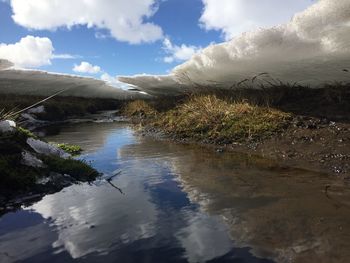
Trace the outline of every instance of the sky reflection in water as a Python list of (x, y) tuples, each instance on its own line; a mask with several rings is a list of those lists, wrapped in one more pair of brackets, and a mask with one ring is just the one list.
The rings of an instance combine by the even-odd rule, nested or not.
[(230, 237), (230, 231), (220, 215), (210, 215), (202, 211), (197, 203), (190, 200), (174, 176), (176, 172), (175, 164), (184, 160), (192, 154), (185, 147), (151, 140), (135, 136), (129, 126), (118, 124), (92, 124), (67, 125), (59, 134), (47, 137), (50, 141), (80, 144), (86, 151), (82, 157), (106, 174), (111, 174), (117, 170), (122, 172), (111, 182), (123, 190), (123, 195), (104, 181), (100, 181), (91, 185), (87, 184), (71, 186), (58, 193), (44, 197), (41, 201), (21, 211), (7, 214), (0, 219), (0, 244), (1, 262), (48, 262), (69, 262), (74, 260), (80, 262), (204, 262), (214, 260), (234, 262), (267, 262), (263, 260), (259, 260), (250, 254), (248, 249), (236, 249)]

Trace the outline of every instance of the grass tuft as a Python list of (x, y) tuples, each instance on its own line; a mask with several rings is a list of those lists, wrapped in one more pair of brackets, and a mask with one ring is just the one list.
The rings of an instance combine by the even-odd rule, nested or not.
[(125, 106), (123, 110), (123, 114), (129, 117), (146, 118), (151, 118), (156, 116), (157, 115), (157, 111), (145, 101), (141, 100), (136, 100), (129, 103)]
[(151, 124), (163, 130), (168, 133), (172, 133), (184, 137), (199, 139), (208, 139), (219, 143), (223, 142), (227, 143), (235, 141), (256, 140), (270, 136), (287, 126), (291, 116), (290, 114), (271, 108), (252, 105), (246, 102), (229, 102), (219, 98), (214, 95), (207, 95), (203, 96), (196, 96), (191, 98), (186, 102), (171, 110), (162, 114)]

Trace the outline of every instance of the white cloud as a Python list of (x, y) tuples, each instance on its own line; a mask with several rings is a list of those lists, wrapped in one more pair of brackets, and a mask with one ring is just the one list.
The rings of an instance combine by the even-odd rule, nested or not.
[(101, 68), (98, 66), (90, 64), (89, 62), (84, 61), (79, 65), (74, 65), (73, 70), (74, 72), (85, 73), (92, 74), (96, 74), (101, 72)]
[(304, 11), (295, 15), (290, 22), (279, 26), (247, 32), (234, 38), (230, 41), (219, 44), (211, 45), (195, 55), (188, 61), (174, 68), (170, 75), (161, 79), (155, 76), (120, 78), (122, 80), (140, 87), (150, 93), (154, 91), (166, 93), (170, 90), (182, 87), (191, 87), (194, 83), (210, 87), (214, 82), (222, 87), (229, 87), (240, 82), (246, 78), (250, 79), (262, 72), (267, 72), (274, 78), (286, 82), (292, 83), (296, 82), (314, 87), (321, 86), (327, 82), (338, 81), (349, 81), (349, 74), (342, 70), (349, 67), (350, 55), (350, 0), (321, 0)]
[(162, 60), (167, 63), (171, 63), (175, 61), (184, 61), (190, 59), (193, 55), (201, 50), (201, 49), (202, 48), (191, 45), (187, 46), (189, 45), (182, 44), (181, 46), (173, 45), (170, 40), (169, 38), (165, 38), (163, 42), (163, 49), (168, 55)]
[(43, 37), (36, 37), (29, 35), (28, 36), (21, 38), (19, 42), (11, 44), (0, 43), (0, 59), (5, 59), (11, 61), (16, 67), (29, 68), (35, 68), (51, 64), (51, 59), (75, 59), (81, 56), (79, 56), (68, 54), (54, 54), (54, 48), (52, 42), (49, 38)]
[(52, 59), (76, 59), (82, 57), (80, 56), (68, 54), (53, 54), (52, 57)]
[(18, 42), (14, 44), (0, 44), (0, 58), (9, 60), (10, 61), (19, 67), (38, 67), (51, 64), (51, 60), (53, 56), (54, 49), (51, 41), (49, 38), (45, 38), (30, 36), (26, 36)]
[(202, 27), (208, 30), (221, 30), (226, 40), (228, 40), (244, 32), (256, 29), (260, 27), (269, 27), (283, 23), (288, 22), (295, 13), (303, 10), (312, 3), (312, 0), (258, 0), (260, 1), (254, 0), (202, 0), (204, 7), (202, 15), (200, 19), (200, 23)]
[(157, 11), (156, 0), (130, 0), (126, 1), (122, 0), (62, 0), (58, 1), (46, 0), (11, 0), (11, 4), (13, 12), (13, 18), (16, 23), (27, 28), (39, 30), (47, 29), (52, 30), (62, 27), (70, 28), (77, 25), (85, 25), (89, 28), (107, 29), (115, 39), (135, 44), (143, 42), (152, 42), (161, 39), (163, 35), (162, 30), (159, 26), (147, 21)]

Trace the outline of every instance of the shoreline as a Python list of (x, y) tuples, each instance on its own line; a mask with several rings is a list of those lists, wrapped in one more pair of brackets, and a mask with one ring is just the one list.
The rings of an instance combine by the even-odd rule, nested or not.
[[(154, 102), (139, 101), (124, 108), (124, 114), (130, 118), (132, 123), (139, 125), (141, 134), (182, 143), (193, 143), (212, 148), (217, 151), (232, 151), (246, 154), (255, 155), (275, 161), (283, 166), (300, 168), (328, 174), (339, 178), (350, 179), (350, 121), (346, 114), (347, 110), (331, 102), (325, 106), (329, 109), (329, 115), (319, 116), (312, 114), (303, 115), (299, 112), (292, 112), (277, 107), (252, 104), (246, 101), (242, 102), (225, 100), (213, 95), (201, 95), (179, 101), (174, 107), (163, 110), (156, 107)], [(290, 101), (288, 106), (296, 108), (295, 104), (301, 107), (297, 97)], [(332, 116), (340, 112), (344, 114), (341, 119), (336, 119)], [(320, 105), (312, 109), (314, 113), (325, 105)], [(348, 101), (350, 97), (346, 95), (341, 103)]]
[[(162, 140), (168, 140), (178, 143), (191, 144), (195, 144), (210, 148), (219, 152), (228, 151), (252, 155), (256, 155), (260, 157), (269, 159), (278, 163), (282, 166), (292, 167), (310, 170), (335, 176), (345, 179), (350, 179), (350, 124), (338, 123), (330, 121), (324, 124), (320, 124), (310, 127), (294, 127), (295, 123), (300, 121), (300, 116), (296, 116), (293, 120), (294, 124), (285, 131), (272, 137), (260, 141), (240, 142), (224, 144), (209, 140), (197, 140), (193, 138), (183, 137), (170, 133), (166, 133), (160, 129), (148, 126), (141, 127), (140, 133), (144, 136), (150, 136)], [(311, 119), (307, 117), (307, 122), (318, 122), (321, 120), (315, 119)], [(335, 132), (339, 132), (341, 134), (334, 134)], [(335, 137), (330, 137), (333, 133)]]

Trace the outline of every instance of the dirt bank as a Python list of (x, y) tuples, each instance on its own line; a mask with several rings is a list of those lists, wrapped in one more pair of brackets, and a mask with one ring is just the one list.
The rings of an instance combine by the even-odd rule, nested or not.
[(184, 143), (199, 143), (212, 147), (218, 151), (235, 151), (250, 154), (258, 155), (278, 161), (281, 165), (298, 167), (331, 174), (350, 179), (350, 85), (315, 90), (306, 88), (283, 88), (265, 91), (248, 91), (232, 94), (197, 95), (186, 99), (181, 99), (175, 107), (164, 111), (156, 108), (154, 102), (137, 102), (126, 107), (124, 112), (131, 117), (133, 122), (142, 126), (141, 132), (145, 135), (158, 136)]

